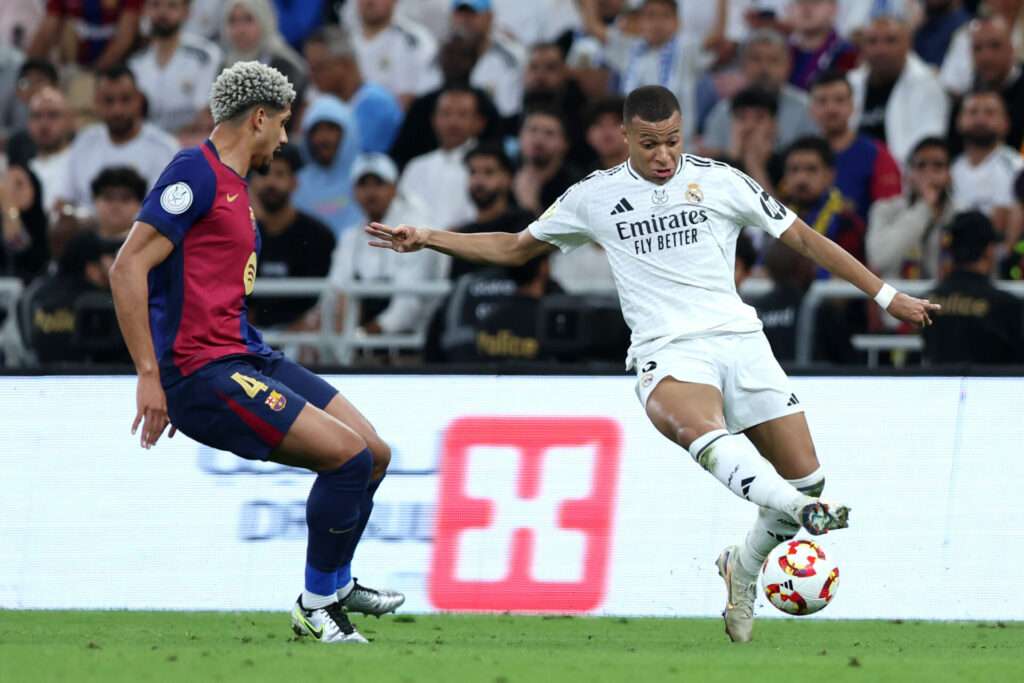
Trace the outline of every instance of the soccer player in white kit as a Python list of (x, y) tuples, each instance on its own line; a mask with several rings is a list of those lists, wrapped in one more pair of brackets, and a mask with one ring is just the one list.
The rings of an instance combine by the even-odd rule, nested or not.
[[(596, 242), (607, 252), (626, 322), (632, 331), (626, 366), (637, 371), (636, 392), (652, 423), (663, 435), (689, 451), (695, 461), (737, 495), (759, 506), (757, 521), (742, 544), (724, 549), (716, 564), (727, 586), (726, 630), (734, 642), (746, 642), (751, 638), (757, 571), (771, 549), (803, 527), (815, 535), (847, 526), (849, 507), (820, 499), (824, 481), (802, 408), (770, 348), (754, 310), (740, 300), (734, 285), (735, 242), (743, 226), (759, 227), (833, 273), (856, 285), (896, 318), (924, 327), (937, 305), (896, 292), (835, 243), (816, 232), (744, 174), (723, 163), (682, 153), (680, 106), (671, 91), (659, 86), (643, 86), (629, 93), (624, 106), (624, 133), (631, 153), (627, 161), (606, 171), (597, 171), (567, 190), (541, 217), (520, 233), (461, 234), (405, 225), (390, 227), (376, 222), (366, 228), (376, 246), (407, 253), (424, 247), (479, 263), (514, 266), (558, 248), (567, 253), (588, 242)], [(762, 457), (744, 447), (741, 434), (750, 439)]]

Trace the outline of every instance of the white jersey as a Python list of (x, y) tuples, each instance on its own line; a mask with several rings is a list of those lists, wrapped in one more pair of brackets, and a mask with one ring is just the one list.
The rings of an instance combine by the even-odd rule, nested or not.
[(1014, 182), (1024, 166), (1024, 160), (1016, 150), (1004, 144), (997, 147), (976, 166), (972, 165), (965, 154), (959, 155), (952, 163), (950, 169), (952, 181), (952, 196), (955, 203), (959, 206), (970, 209), (976, 209), (991, 217), (994, 208), (1011, 207), (1015, 204)]
[(191, 126), (200, 112), (209, 106), (211, 87), (220, 70), (222, 55), (220, 48), (215, 44), (199, 36), (183, 33), (177, 49), (165, 65), (158, 64), (155, 47), (151, 46), (148, 50), (132, 57), (128, 64), (135, 77), (139, 90), (146, 96), (148, 107), (148, 120), (162, 129), (173, 133)]
[(427, 80), (429, 70), (437, 52), (437, 42), (427, 29), (405, 19), (396, 19), (372, 38), (366, 38), (358, 27), (351, 33), (362, 75), (365, 79), (388, 89), (397, 97), (407, 94), (420, 95), (429, 90)]
[(533, 236), (568, 252), (588, 242), (597, 242), (607, 254), (620, 299), (623, 315), (632, 332), (626, 368), (672, 341), (720, 334), (755, 332), (763, 328), (754, 309), (741, 301), (734, 284), (735, 243), (744, 226), (757, 226), (777, 238), (795, 222), (795, 216), (746, 175), (724, 163), (684, 154), (674, 177), (662, 186), (640, 178), (627, 161), (606, 171), (597, 171), (568, 189), (529, 229)]

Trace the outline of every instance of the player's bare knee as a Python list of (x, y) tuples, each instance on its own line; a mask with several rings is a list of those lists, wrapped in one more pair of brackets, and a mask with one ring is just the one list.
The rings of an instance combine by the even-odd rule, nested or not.
[(722, 429), (722, 425), (716, 421), (702, 420), (697, 420), (686, 424), (677, 426), (675, 429), (673, 437), (677, 444), (688, 450), (692, 443), (704, 435), (713, 431)]

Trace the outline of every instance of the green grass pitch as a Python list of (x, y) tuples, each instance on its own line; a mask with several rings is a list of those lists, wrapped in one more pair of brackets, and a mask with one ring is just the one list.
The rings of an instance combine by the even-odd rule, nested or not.
[(362, 633), (373, 641), (370, 645), (325, 645), (292, 636), (288, 613), (251, 613), (0, 610), (0, 681), (246, 681), (479, 681), (499, 683), (550, 681), (785, 681), (983, 681), (1024, 680), (1024, 622), (835, 621), (824, 619), (759, 620), (752, 643), (735, 646), (728, 641), (719, 619), (584, 618), (503, 615), (406, 615), (352, 619)]

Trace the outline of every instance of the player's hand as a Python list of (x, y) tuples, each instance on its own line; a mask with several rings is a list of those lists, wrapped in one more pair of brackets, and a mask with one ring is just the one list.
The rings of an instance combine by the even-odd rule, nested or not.
[(941, 305), (932, 303), (924, 299), (918, 299), (902, 293), (897, 293), (886, 310), (894, 317), (904, 322), (909, 322), (920, 328), (933, 324), (929, 313), (941, 309)]
[(402, 224), (393, 228), (381, 223), (374, 222), (364, 228), (366, 233), (381, 241), (369, 241), (370, 246), (389, 248), (400, 253), (414, 252), (423, 248), (426, 244), (430, 230), (409, 225)]
[[(154, 445), (169, 423), (167, 411), (166, 398), (158, 376), (140, 376), (137, 385), (137, 414), (134, 421), (131, 432), (134, 436), (141, 423), (142, 429), (140, 444), (143, 448), (148, 449)], [(172, 438), (176, 431), (176, 427), (172, 426), (167, 438)]]

